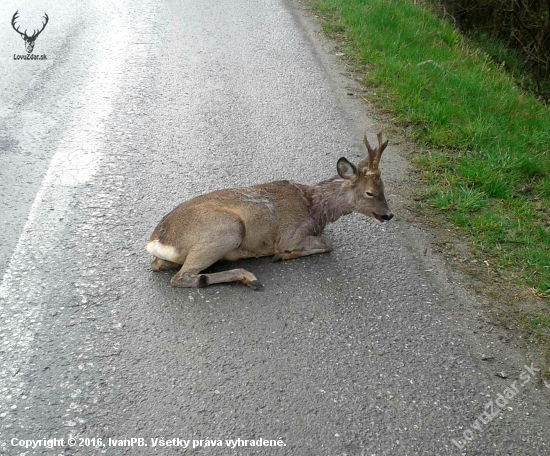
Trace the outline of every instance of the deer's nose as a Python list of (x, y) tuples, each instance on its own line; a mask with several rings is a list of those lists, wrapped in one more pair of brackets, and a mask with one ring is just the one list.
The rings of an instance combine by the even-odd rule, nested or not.
[(381, 218), (386, 221), (388, 221), (392, 219), (394, 215), (391, 213), (389, 214), (387, 214), (381, 215)]

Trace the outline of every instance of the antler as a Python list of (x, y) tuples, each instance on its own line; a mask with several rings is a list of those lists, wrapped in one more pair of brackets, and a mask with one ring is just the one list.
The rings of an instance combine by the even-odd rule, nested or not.
[(376, 151), (372, 149), (372, 148), (369, 143), (367, 138), (366, 131), (364, 133), (363, 141), (368, 151), (368, 169), (373, 169), (374, 159), (375, 161), (376, 155)]
[(377, 170), (380, 160), (382, 154), (388, 144), (388, 139), (383, 143), (383, 136), (381, 132), (377, 133), (378, 142), (378, 146), (374, 149), (372, 148), (367, 139), (366, 131), (365, 130), (363, 141), (367, 148), (368, 152), (368, 158), (367, 167), (369, 171), (373, 171)]
[(25, 33), (20, 32), (19, 28), (17, 27), (16, 29), (15, 23), (18, 18), (18, 9), (14, 14), (11, 22), (13, 29), (17, 32), (23, 37), (27, 36), (25, 30)]
[(30, 41), (34, 41), (40, 34), (43, 31), (49, 20), (48, 14), (44, 13), (45, 18), (45, 22), (43, 22), (42, 27), (39, 31), (33, 30), (33, 34), (29, 37), (26, 32), (28, 32), (26, 28), (25, 32), (21, 32), (15, 23), (18, 18), (18, 9), (14, 14), (11, 22), (13, 29), (21, 35), (25, 40)]
[(45, 18), (45, 22), (43, 22), (43, 26), (42, 27), (37, 33), (35, 30), (31, 38), (36, 39), (42, 31), (43, 31), (49, 20), (48, 14), (44, 13)]

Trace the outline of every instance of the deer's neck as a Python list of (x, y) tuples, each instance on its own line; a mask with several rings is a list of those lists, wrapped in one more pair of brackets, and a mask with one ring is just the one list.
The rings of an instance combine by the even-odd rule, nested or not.
[(334, 222), (344, 215), (350, 214), (355, 209), (355, 205), (353, 195), (353, 191), (346, 185), (346, 181), (337, 176), (329, 180), (324, 181), (314, 185), (306, 186), (305, 196), (311, 206), (309, 207), (310, 217), (306, 224), (306, 229), (315, 235), (321, 233), (327, 224)]

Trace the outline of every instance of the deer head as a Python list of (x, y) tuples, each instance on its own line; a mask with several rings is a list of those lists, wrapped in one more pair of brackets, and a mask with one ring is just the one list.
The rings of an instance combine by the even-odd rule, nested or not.
[(343, 157), (338, 160), (337, 166), (337, 170), (340, 177), (348, 181), (350, 187), (354, 195), (354, 202), (358, 212), (366, 216), (372, 217), (381, 222), (390, 220), (393, 216), (388, 206), (384, 193), (384, 185), (381, 178), (381, 173), (378, 167), (382, 153), (388, 145), (388, 141), (383, 142), (382, 137), (382, 133), (378, 133), (378, 146), (373, 150), (367, 139), (365, 131), (363, 140), (369, 155), (355, 166)]
[(11, 23), (14, 30), (21, 35), (24, 40), (27, 53), (32, 53), (34, 47), (35, 41), (40, 34), (44, 29), (49, 20), (48, 15), (44, 12), (45, 21), (42, 25), (42, 28), (39, 30), (33, 30), (33, 34), (30, 36), (27, 35), (27, 29), (25, 32), (21, 32), (18, 27), (16, 27), (15, 23), (18, 18), (18, 11), (16, 11), (12, 18)]

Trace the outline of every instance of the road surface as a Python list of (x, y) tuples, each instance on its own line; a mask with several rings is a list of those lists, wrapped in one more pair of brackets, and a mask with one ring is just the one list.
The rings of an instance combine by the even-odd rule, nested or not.
[[(550, 455), (549, 391), (539, 384), (529, 358), (501, 333), (484, 322), (479, 305), (456, 283), (450, 283), (439, 259), (431, 255), (429, 238), (397, 217), (387, 225), (353, 214), (328, 227), (326, 233), (336, 244), (331, 254), (272, 264), (268, 258), (241, 262), (263, 282), (264, 290), (258, 293), (238, 284), (191, 290), (169, 288), (170, 273), (152, 273), (144, 244), (161, 217), (181, 201), (215, 189), (287, 179), (309, 184), (333, 176), (337, 159), (343, 155), (356, 162), (365, 153), (360, 136), (365, 125), (372, 140), (380, 125), (347, 94), (345, 77), (307, 12), (295, 0), (215, 0), (27, 1), (24, 6), (10, 0), (1, 6), (0, 180), (0, 347), (0, 452), (16, 455), (160, 454), (320, 456), (477, 454)], [(23, 40), (9, 25), (16, 9), (23, 28), (37, 28), (45, 11), (50, 23), (36, 41), (34, 53), (48, 59), (27, 62), (12, 56), (26, 53)], [(390, 208), (396, 202), (404, 164), (391, 140), (382, 162)]]

